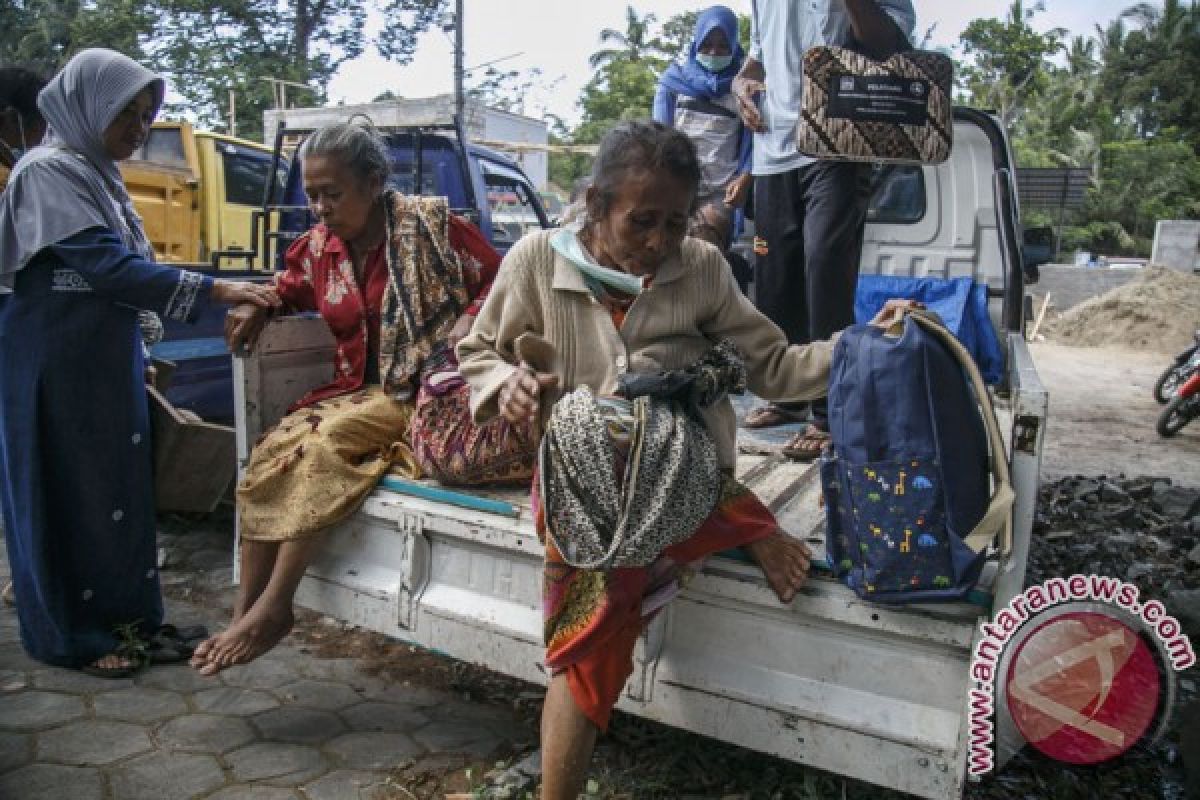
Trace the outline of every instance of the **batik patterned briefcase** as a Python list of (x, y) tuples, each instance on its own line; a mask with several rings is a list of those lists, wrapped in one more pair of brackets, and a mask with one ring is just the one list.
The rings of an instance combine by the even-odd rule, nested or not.
[(952, 143), (952, 100), (953, 66), (949, 57), (939, 53), (915, 50), (899, 53), (881, 62), (847, 48), (823, 46), (810, 49), (805, 55), (802, 106), (796, 132), (797, 146), (802, 153), (824, 159), (915, 164), (937, 164), (948, 158)]

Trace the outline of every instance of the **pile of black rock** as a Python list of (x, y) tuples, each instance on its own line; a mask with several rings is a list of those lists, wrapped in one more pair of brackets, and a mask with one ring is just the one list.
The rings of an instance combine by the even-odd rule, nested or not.
[[(1026, 585), (1075, 574), (1095, 574), (1120, 578), (1139, 587), (1142, 602), (1158, 598), (1182, 624), (1194, 646), (1200, 646), (1200, 489), (1180, 487), (1167, 478), (1145, 477), (1073, 476), (1042, 485), (1026, 575)], [(1028, 747), (1004, 767), (999, 774), (969, 789), (969, 798), (1165, 798), (1169, 800), (1200, 795), (1200, 666), (1178, 674), (1178, 693), (1168, 734), (1157, 742), (1144, 744), (1114, 761), (1094, 767), (1071, 767), (1047, 760)]]
[(1041, 489), (1027, 572), (1027, 584), (1037, 583), (1052, 577), (1083, 573), (1118, 577), (1138, 586), (1143, 600), (1158, 599), (1183, 622), (1195, 639), (1200, 613), (1200, 490), (1174, 485), (1169, 478), (1082, 477), (1077, 475), (1044, 485)]

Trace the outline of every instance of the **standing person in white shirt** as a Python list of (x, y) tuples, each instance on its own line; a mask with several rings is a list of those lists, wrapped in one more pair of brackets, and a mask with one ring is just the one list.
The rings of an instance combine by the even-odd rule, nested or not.
[[(880, 59), (909, 47), (916, 14), (910, 0), (752, 0), (753, 29), (751, 50), (732, 86), (743, 122), (756, 132), (753, 147), (756, 305), (783, 330), (791, 344), (822, 339), (854, 322), (853, 307), (870, 188), (868, 166), (853, 163), (818, 161), (796, 151), (795, 128), (802, 103), (803, 57), (809, 48), (827, 44), (848, 47)], [(783, 453), (805, 461), (817, 457), (829, 438), (827, 401), (823, 398), (811, 403), (812, 419), (807, 428), (786, 444)], [(742, 422), (746, 427), (763, 428), (805, 419), (804, 406), (772, 404), (753, 409)]]

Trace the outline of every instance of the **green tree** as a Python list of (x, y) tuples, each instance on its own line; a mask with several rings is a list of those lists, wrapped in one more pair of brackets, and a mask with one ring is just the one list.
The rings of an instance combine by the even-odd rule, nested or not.
[(1014, 0), (1005, 19), (974, 19), (959, 38), (964, 55), (969, 60), (960, 67), (960, 78), (970, 105), (996, 110), (1006, 128), (1019, 122), (1025, 108), (1046, 86), (1050, 58), (1062, 48), (1060, 41), (1066, 31), (1056, 28), (1044, 34), (1034, 30), (1030, 23), (1033, 17), (1045, 8), (1040, 1), (1027, 7), (1022, 0)]
[[(298, 0), (292, 4), (266, 0), (165, 0), (159, 6), (155, 36), (146, 44), (152, 59), (172, 77), (172, 88), (186, 100), (183, 105), (204, 124), (220, 127), (227, 117), (229, 91), (237, 93), (238, 133), (244, 136), (261, 135), (262, 110), (275, 106), (280, 96), (267, 78), (299, 84), (309, 88), (288, 87), (285, 94), (304, 105), (324, 102), (327, 84), (341, 64), (361, 54), (368, 42), (364, 28), (368, 6), (356, 0)], [(445, 5), (446, 0), (387, 0), (374, 6), (389, 23), (371, 42), (383, 57), (402, 64), (411, 60), (418, 34), (431, 25)]]
[(971, 59), (959, 70), (968, 98), (974, 104), (998, 109), (1010, 130), (1019, 166), (1087, 168), (1093, 176), (1085, 207), (1073, 215), (1062, 239), (1065, 249), (1079, 247), (1098, 252), (1147, 255), (1158, 219), (1200, 217), (1200, 86), (1194, 77), (1200, 73), (1200, 6), (1180, 0), (1165, 0), (1161, 6), (1144, 3), (1133, 6), (1105, 27), (1097, 26), (1093, 37), (1076, 37), (1062, 50), (1062, 63), (1055, 65), (1050, 57), (1060, 52), (1056, 31), (1040, 35), (1028, 24), (1040, 7), (1014, 2), (1005, 20), (974, 20), (963, 34), (963, 53)]
[(1186, 142), (1134, 139), (1104, 145), (1100, 157), (1099, 180), (1089, 195), (1082, 224), (1069, 229), (1064, 236), (1064, 245), (1069, 248), (1080, 247), (1102, 253), (1148, 255), (1157, 220), (1165, 219), (1200, 218), (1200, 159)]
[(1157, 136), (1170, 132), (1187, 140), (1200, 153), (1200, 46), (1200, 4), (1185, 5), (1181, 0), (1166, 0), (1161, 7), (1144, 2), (1131, 8), (1122, 16), (1133, 24), (1106, 66), (1108, 73), (1107, 85), (1118, 100), (1118, 104), (1141, 137)]
[(599, 69), (621, 60), (636, 63), (647, 62), (662, 63), (662, 44), (657, 37), (651, 37), (651, 29), (658, 18), (651, 12), (640, 16), (632, 6), (626, 6), (626, 24), (624, 32), (609, 28), (604, 29), (600, 32), (599, 39), (601, 44), (611, 44), (616, 46), (601, 49), (593, 53), (589, 58), (589, 65), (594, 69)]
[(1099, 187), (1090, 197), (1090, 216), (1117, 221), (1134, 237), (1148, 243), (1158, 219), (1200, 218), (1200, 159), (1186, 143), (1145, 140), (1133, 140), (1105, 145), (1101, 155), (1101, 178)]
[(79, 0), (0, 0), (0, 27), (5, 33), (0, 39), (0, 64), (22, 64), (48, 77), (58, 70), (76, 53), (86, 48), (101, 46), (118, 50), (136, 59), (144, 58), (140, 42), (153, 28), (153, 17), (148, 5), (132, 0), (96, 0), (90, 3)]
[[(570, 193), (578, 180), (590, 174), (592, 158), (583, 153), (564, 151), (555, 151), (550, 154), (548, 161), (549, 181)], [(578, 143), (563, 120), (555, 115), (547, 115), (547, 120), (550, 124), (549, 141), (551, 145), (573, 145)]]
[(580, 105), (583, 110), (583, 121), (576, 133), (576, 140), (595, 144), (615, 122), (625, 119), (644, 118), (650, 116), (659, 71), (642, 62), (619, 60), (611, 63), (598, 72), (584, 88), (580, 100)]
[(1019, 163), (1024, 166), (1053, 166), (1098, 169), (1099, 147), (1109, 139), (1114, 130), (1111, 120), (1104, 119), (1111, 114), (1111, 104), (1104, 101), (1101, 90), (1101, 64), (1096, 56), (1097, 41), (1089, 38), (1075, 37), (1067, 50), (1065, 67), (1052, 67), (1048, 70), (1043, 91), (1030, 99), (1015, 142)]

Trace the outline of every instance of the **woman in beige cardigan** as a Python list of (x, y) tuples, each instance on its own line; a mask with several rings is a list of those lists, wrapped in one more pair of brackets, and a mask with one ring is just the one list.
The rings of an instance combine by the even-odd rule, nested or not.
[[(478, 422), (500, 414), (515, 423), (537, 416), (544, 425), (556, 400), (567, 390), (586, 386), (599, 397), (616, 395), (621, 374), (681, 370), (695, 364), (720, 340), (730, 340), (744, 359), (746, 386), (767, 400), (803, 401), (825, 394), (833, 342), (788, 346), (784, 334), (741, 294), (719, 249), (685, 235), (701, 173), (693, 146), (686, 136), (659, 124), (636, 121), (619, 124), (599, 145), (582, 226), (534, 233), (520, 241), (505, 258), (492, 291), (467, 338), (459, 344), (460, 369), (472, 387), (472, 409)], [(546, 516), (537, 512), (538, 530), (546, 546), (544, 593), (548, 666), (552, 673), (542, 718), (543, 799), (574, 798), (580, 792), (598, 730), (602, 732), (632, 666), (632, 648), (649, 615), (644, 597), (661, 597), (664, 588), (708, 554), (740, 544), (760, 567), (782, 602), (789, 603), (806, 580), (811, 552), (804, 543), (786, 535), (754, 495), (727, 477), (717, 507), (689, 539), (667, 548), (651, 566), (598, 571), (571, 567), (547, 533)], [(736, 454), (735, 418), (727, 396), (699, 411), (721, 466), (731, 476)], [(904, 304), (892, 302), (875, 322), (886, 325)]]

